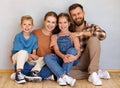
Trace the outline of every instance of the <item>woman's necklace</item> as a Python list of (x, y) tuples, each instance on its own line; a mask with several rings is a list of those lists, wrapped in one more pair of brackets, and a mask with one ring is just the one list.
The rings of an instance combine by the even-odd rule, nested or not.
[(48, 36), (50, 36), (52, 33), (44, 29), (42, 29), (43, 34), (44, 34)]

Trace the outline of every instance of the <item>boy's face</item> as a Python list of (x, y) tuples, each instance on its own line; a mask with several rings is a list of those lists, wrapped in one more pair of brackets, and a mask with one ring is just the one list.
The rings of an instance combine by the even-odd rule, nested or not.
[(23, 22), (21, 24), (21, 28), (23, 32), (30, 33), (31, 32), (33, 28), (33, 24), (32, 24), (31, 20), (23, 20)]

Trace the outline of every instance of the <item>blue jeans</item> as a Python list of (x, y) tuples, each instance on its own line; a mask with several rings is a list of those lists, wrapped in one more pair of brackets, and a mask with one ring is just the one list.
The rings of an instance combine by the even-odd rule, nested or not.
[[(53, 74), (51, 70), (45, 65), (38, 74), (38, 76), (44, 79), (45, 79), (52, 75)], [(24, 69), (22, 71), (23, 74), (28, 76), (31, 75), (31, 71), (33, 67), (34, 66), (30, 65), (27, 61), (24, 66)], [(15, 67), (16, 69), (16, 66)]]
[[(68, 74), (70, 70), (72, 67), (72, 66), (76, 65), (79, 61), (81, 59), (78, 59), (72, 62), (68, 63), (64, 63), (62, 59), (56, 55), (54, 54), (49, 54), (45, 56), (44, 59), (44, 60), (46, 64), (49, 68), (54, 74), (57, 78), (59, 78), (64, 74)], [(76, 49), (75, 48), (72, 48), (68, 49), (67, 53), (72, 54), (72, 55), (76, 54)]]

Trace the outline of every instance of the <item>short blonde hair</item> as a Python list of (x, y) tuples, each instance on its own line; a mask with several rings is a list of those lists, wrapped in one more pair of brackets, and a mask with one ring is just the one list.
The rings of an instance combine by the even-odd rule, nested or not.
[(33, 25), (33, 18), (29, 15), (24, 15), (26, 16), (22, 16), (21, 19), (21, 25), (23, 21), (26, 20), (31, 20), (31, 21)]

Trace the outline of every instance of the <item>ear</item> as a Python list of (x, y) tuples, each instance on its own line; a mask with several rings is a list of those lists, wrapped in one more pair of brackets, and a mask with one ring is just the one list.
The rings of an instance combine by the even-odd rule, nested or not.
[(85, 17), (85, 12), (83, 10), (83, 14)]
[(20, 24), (20, 28), (22, 28), (22, 24)]
[(70, 28), (71, 22), (68, 23), (68, 24)]

